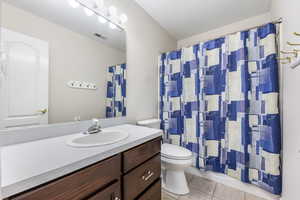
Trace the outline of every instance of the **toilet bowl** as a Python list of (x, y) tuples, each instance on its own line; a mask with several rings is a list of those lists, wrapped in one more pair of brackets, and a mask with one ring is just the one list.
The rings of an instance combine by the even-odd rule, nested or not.
[[(162, 170), (162, 187), (167, 191), (175, 194), (180, 195), (188, 194), (189, 192), (188, 184), (185, 175), (184, 170), (192, 165), (192, 152), (182, 147), (176, 145), (168, 144), (162, 144), (161, 152)], [(137, 122), (137, 125), (143, 126), (151, 128), (155, 128), (159, 129), (160, 125), (160, 120), (156, 119), (146, 120)]]
[(162, 187), (167, 191), (176, 194), (181, 195), (188, 194), (189, 192), (188, 184), (186, 179), (185, 172), (184, 174), (185, 169), (192, 165), (192, 152), (182, 147), (170, 144), (163, 144), (162, 147), (161, 151), (162, 171)]

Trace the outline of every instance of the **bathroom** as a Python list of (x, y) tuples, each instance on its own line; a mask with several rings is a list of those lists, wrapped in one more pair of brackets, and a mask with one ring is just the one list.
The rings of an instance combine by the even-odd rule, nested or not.
[(0, 184), (0, 199), (11, 200), (211, 200), (299, 200), (300, 160), (300, 137), (297, 132), (300, 109), (297, 105), (300, 99), (300, 94), (297, 89), (300, 75), (300, 31), (299, 14), (300, 2), (296, 0), (188, 0), (184, 1), (174, 0), (153, 1), (147, 0), (0, 0)]

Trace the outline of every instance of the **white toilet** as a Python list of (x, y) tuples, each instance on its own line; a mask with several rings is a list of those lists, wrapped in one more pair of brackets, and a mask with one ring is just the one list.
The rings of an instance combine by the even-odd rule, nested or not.
[[(168, 144), (162, 144), (161, 154), (162, 168), (162, 178), (163, 182), (162, 187), (166, 190), (172, 193), (180, 195), (188, 194), (189, 190), (187, 182), (184, 171), (187, 168), (192, 165), (192, 152), (182, 147), (176, 145)], [(143, 126), (151, 128), (155, 128), (159, 129), (160, 120), (156, 119), (152, 119), (150, 120), (140, 121), (136, 124)]]

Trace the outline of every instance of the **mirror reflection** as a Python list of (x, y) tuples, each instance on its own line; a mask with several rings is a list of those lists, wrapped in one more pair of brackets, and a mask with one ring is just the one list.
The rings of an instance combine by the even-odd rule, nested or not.
[[(109, 118), (126, 116), (126, 73), (127, 69), (126, 60), (126, 34), (121, 25), (127, 20), (126, 15), (120, 15), (120, 20), (115, 23), (109, 19), (95, 13), (98, 1), (88, 0), (83, 2), (63, 0), (59, 1), (47, 0), (4, 0), (2, 4), (1, 48), (4, 53), (3, 60), (0, 70), (0, 129), (4, 129), (83, 120), (88, 120), (94, 118)], [(112, 14), (117, 15), (117, 10), (113, 10)]]

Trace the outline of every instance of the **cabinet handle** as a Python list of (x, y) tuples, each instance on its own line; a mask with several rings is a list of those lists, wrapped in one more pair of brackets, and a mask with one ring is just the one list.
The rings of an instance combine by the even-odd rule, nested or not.
[(115, 195), (118, 195), (114, 192), (111, 197), (111, 200), (122, 200), (117, 196)]
[(144, 181), (148, 181), (154, 174), (154, 172), (152, 172), (149, 170), (146, 175), (143, 175), (142, 178)]

